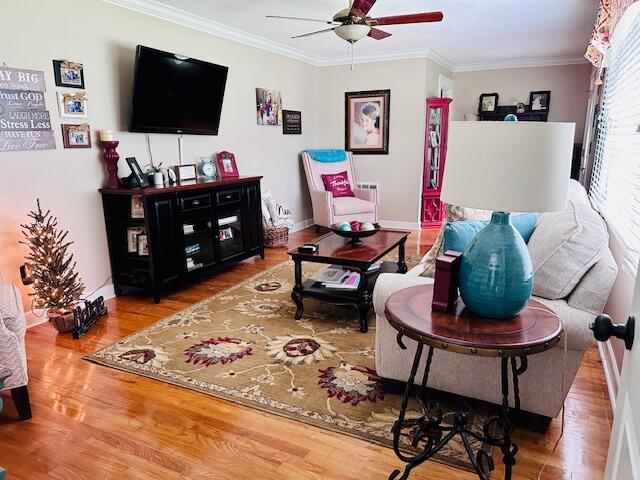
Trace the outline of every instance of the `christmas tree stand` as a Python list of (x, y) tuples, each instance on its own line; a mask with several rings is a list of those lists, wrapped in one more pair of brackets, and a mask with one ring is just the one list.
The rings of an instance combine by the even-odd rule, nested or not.
[(49, 309), (47, 312), (48, 319), (59, 333), (67, 333), (72, 331), (75, 327), (75, 316), (73, 311), (60, 311), (53, 309)]

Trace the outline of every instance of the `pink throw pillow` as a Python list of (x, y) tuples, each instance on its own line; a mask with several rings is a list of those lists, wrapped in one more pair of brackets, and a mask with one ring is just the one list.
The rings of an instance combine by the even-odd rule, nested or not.
[(334, 198), (347, 196), (351, 197), (355, 196), (351, 188), (346, 170), (337, 174), (322, 174), (321, 177), (325, 186), (325, 190), (331, 192)]

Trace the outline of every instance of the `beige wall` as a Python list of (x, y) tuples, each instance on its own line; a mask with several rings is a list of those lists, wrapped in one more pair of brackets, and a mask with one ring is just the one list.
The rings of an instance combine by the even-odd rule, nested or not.
[(582, 143), (591, 70), (590, 64), (573, 65), (505, 69), (454, 73), (454, 100), (452, 104), (453, 120), (464, 120), (464, 115), (477, 113), (480, 94), (496, 92), (499, 94), (499, 105), (514, 105), (519, 102), (528, 104), (530, 91), (551, 90), (549, 121), (576, 122), (575, 140)]
[(353, 71), (346, 65), (321, 68), (319, 76), (319, 100), (320, 108), (319, 145), (323, 148), (344, 148), (344, 93), (351, 91), (391, 89), (390, 102), (389, 155), (355, 155), (354, 160), (357, 179), (363, 181), (380, 182), (380, 218), (384, 220), (417, 223), (423, 162), (425, 115), (425, 98), (438, 94), (438, 74), (442, 73), (451, 77), (451, 73), (426, 58), (356, 64)]
[[(298, 157), (300, 150), (317, 145), (317, 68), (288, 58), (225, 40), (95, 0), (76, 1), (68, 0), (47, 1), (24, 0), (3, 3), (2, 10), (4, 21), (0, 31), (1, 59), (6, 65), (44, 71), (47, 86), (46, 103), (51, 115), (58, 148), (52, 151), (0, 153), (1, 174), (0, 180), (0, 271), (9, 279), (19, 284), (18, 266), (23, 262), (24, 249), (18, 244), (20, 228), (37, 197), (59, 217), (61, 226), (69, 230), (79, 271), (89, 291), (101, 285), (110, 275), (100, 196), (97, 191), (104, 181), (104, 169), (99, 148), (72, 150), (63, 150), (55, 95), (57, 90), (52, 73), (52, 59), (64, 58), (84, 63), (89, 118), (95, 146), (97, 129), (114, 129), (120, 142), (120, 176), (129, 174), (124, 157), (135, 156), (142, 166), (149, 161), (144, 134), (126, 133), (132, 80), (135, 45), (140, 44), (184, 54), (230, 67), (222, 114), (219, 136), (185, 136), (186, 161), (195, 162), (201, 157), (226, 148), (235, 153), (240, 173), (265, 175), (263, 187), (271, 190), (276, 198), (286, 201), (294, 211), (296, 222), (312, 216)], [(282, 90), (284, 108), (302, 110), (304, 135), (282, 135), (282, 128), (255, 125), (255, 87), (267, 87)], [(154, 158), (165, 165), (177, 163), (177, 135), (150, 135)], [(74, 123), (70, 118), (63, 123)]]

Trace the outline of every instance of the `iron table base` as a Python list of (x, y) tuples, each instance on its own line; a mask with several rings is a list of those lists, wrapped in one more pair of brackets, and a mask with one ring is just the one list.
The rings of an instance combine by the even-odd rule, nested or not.
[[(510, 418), (509, 393), (509, 362), (511, 367), (515, 410), (519, 412), (520, 406), (518, 376), (525, 372), (528, 359), (524, 356), (517, 357), (521, 360), (519, 366), (516, 357), (501, 357), (502, 406), (499, 414), (488, 417), (484, 424), (482, 435), (467, 428), (467, 418), (464, 412), (454, 413), (453, 425), (443, 424), (443, 413), (438, 403), (430, 401), (427, 395), (427, 384), (433, 356), (434, 346), (428, 346), (428, 354), (419, 393), (424, 415), (417, 419), (405, 419), (412, 386), (418, 370), (424, 347), (423, 343), (418, 343), (409, 379), (405, 391), (399, 416), (392, 429), (393, 435), (393, 447), (397, 457), (406, 464), (403, 472), (396, 470), (389, 475), (389, 480), (400, 479), (405, 480), (409, 478), (411, 470), (430, 459), (455, 437), (459, 436), (475, 472), (481, 480), (489, 480), (489, 472), (494, 469), (493, 457), (483, 449), (474, 452), (470, 440), (472, 438), (491, 446), (499, 447), (502, 453), (505, 466), (504, 480), (512, 479), (512, 470), (518, 448), (511, 438), (514, 426)], [(411, 456), (400, 452), (400, 436), (405, 428), (409, 430), (411, 445), (414, 449), (420, 449), (419, 453)], [(399, 333), (396, 339), (402, 349), (407, 349), (402, 340), (403, 335)]]

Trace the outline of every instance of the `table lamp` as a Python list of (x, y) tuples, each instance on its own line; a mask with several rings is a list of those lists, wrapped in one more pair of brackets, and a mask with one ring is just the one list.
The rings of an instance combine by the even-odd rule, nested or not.
[(459, 287), (462, 300), (471, 311), (482, 316), (494, 318), (509, 318), (520, 312), (530, 298), (533, 287), (533, 268), (526, 244), (521, 236), (511, 223), (510, 212), (544, 212), (565, 209), (572, 156), (575, 123), (511, 122), (466, 122), (456, 121), (450, 123), (448, 146), (441, 198), (447, 204), (493, 211), (491, 221), (476, 235), (463, 254), (459, 274)]

